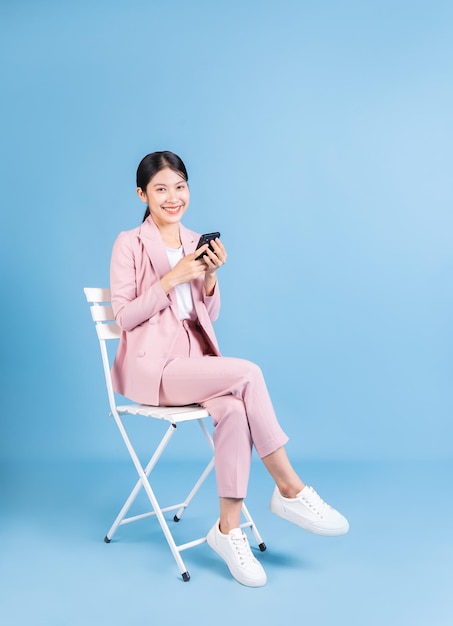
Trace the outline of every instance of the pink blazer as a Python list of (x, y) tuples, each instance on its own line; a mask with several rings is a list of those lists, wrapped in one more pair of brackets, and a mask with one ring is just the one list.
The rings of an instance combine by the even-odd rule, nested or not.
[[(159, 405), (159, 391), (163, 368), (168, 360), (181, 325), (175, 292), (166, 295), (159, 281), (171, 269), (165, 248), (158, 229), (150, 217), (136, 229), (120, 233), (113, 246), (110, 276), (112, 305), (116, 321), (122, 330), (119, 346), (112, 369), (112, 378), (115, 391), (137, 402)], [(211, 346), (213, 354), (221, 356), (212, 324), (217, 318), (220, 310), (220, 296), (217, 284), (213, 296), (205, 296), (204, 279), (201, 277), (191, 282), (191, 290), (198, 321)], [(185, 255), (195, 251), (199, 235), (180, 224), (180, 234)]]

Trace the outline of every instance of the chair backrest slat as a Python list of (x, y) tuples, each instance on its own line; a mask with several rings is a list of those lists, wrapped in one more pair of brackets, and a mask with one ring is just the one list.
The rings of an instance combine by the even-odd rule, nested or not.
[(107, 305), (93, 304), (90, 308), (93, 321), (98, 322), (109, 322), (114, 321), (114, 316), (113, 311), (111, 305)]
[(106, 288), (85, 288), (84, 291), (88, 302), (95, 302), (90, 307), (92, 318), (96, 325), (96, 329), (99, 340), (104, 340), (118, 339), (121, 335), (121, 330), (115, 322), (113, 311), (110, 301), (110, 290)]
[(97, 323), (96, 326), (97, 335), (100, 340), (104, 340), (119, 339), (121, 335), (121, 330), (116, 323), (109, 324), (105, 324)]
[(111, 299), (110, 290), (109, 288), (84, 288), (84, 292), (86, 296), (87, 301), (93, 303), (110, 303)]

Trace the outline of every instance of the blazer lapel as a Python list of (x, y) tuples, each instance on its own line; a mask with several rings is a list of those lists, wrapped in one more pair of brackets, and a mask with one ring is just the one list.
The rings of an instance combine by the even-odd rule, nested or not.
[(149, 216), (143, 223), (140, 228), (139, 234), (139, 238), (142, 242), (144, 247), (157, 274), (161, 277), (168, 273), (171, 269), (167, 254), (161, 236), (157, 227)]
[[(165, 247), (163, 243), (162, 238), (158, 229), (152, 219), (149, 217), (143, 223), (140, 228), (138, 236), (142, 242), (151, 261), (158, 274), (162, 276), (169, 272), (171, 269)], [(180, 224), (180, 236), (184, 252), (186, 255), (195, 251), (199, 238), (196, 234)]]
[(191, 253), (195, 251), (197, 243), (198, 243), (198, 239), (194, 232), (191, 231), (185, 227), (180, 223), (180, 236), (184, 251), (186, 255)]
[[(152, 219), (149, 216), (141, 226), (138, 236), (142, 243), (153, 267), (157, 275), (161, 277), (171, 271), (171, 267), (169, 262), (167, 253), (158, 229)], [(179, 312), (176, 298), (173, 289), (168, 295), (170, 302), (170, 308), (178, 321), (179, 319)]]

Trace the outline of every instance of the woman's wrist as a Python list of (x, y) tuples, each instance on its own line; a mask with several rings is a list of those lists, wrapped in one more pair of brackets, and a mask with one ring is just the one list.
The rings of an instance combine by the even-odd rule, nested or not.
[(205, 274), (205, 280), (204, 282), (206, 295), (209, 296), (213, 295), (214, 291), (217, 281), (216, 271), (213, 271)]
[(163, 277), (160, 281), (162, 287), (166, 294), (168, 295), (173, 288), (178, 284), (173, 275), (171, 271)]

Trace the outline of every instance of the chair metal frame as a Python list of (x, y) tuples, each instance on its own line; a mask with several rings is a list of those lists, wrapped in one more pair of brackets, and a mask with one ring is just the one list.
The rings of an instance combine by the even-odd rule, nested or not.
[[(137, 481), (103, 540), (109, 544), (119, 526), (153, 516), (157, 519), (184, 581), (188, 581), (191, 577), (181, 556), (182, 551), (202, 544), (207, 540), (205, 536), (180, 544), (176, 543), (164, 514), (169, 512), (176, 511), (172, 521), (178, 522), (214, 467), (214, 442), (204, 420), (210, 416), (207, 410), (197, 404), (181, 407), (155, 406), (133, 403), (117, 406), (111, 378), (111, 364), (107, 347), (107, 342), (120, 339), (121, 331), (115, 322), (110, 300), (110, 290), (106, 288), (84, 288), (85, 297), (90, 306), (91, 315), (94, 322), (99, 342), (110, 410), (122, 437), (138, 475)], [(150, 476), (177, 429), (177, 423), (196, 421), (200, 427), (211, 451), (211, 459), (183, 501), (161, 508), (150, 482)], [(141, 463), (121, 417), (128, 415), (135, 415), (167, 422), (168, 426), (145, 468)], [(152, 510), (138, 515), (127, 517), (128, 512), (142, 488), (151, 504)], [(249, 528), (252, 532), (260, 550), (264, 551), (266, 547), (244, 502), (241, 510), (245, 521), (240, 528)]]

